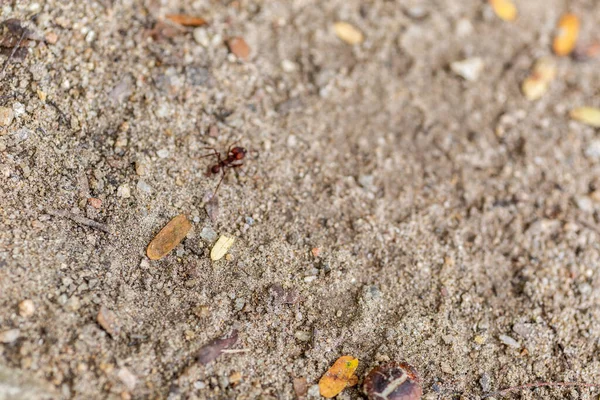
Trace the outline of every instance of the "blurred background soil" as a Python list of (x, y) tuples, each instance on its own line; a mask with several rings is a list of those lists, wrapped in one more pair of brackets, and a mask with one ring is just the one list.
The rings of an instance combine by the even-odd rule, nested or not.
[[(422, 375), (425, 399), (473, 399), (508, 386), (541, 381), (600, 382), (600, 191), (600, 143), (597, 130), (567, 118), (572, 106), (599, 105), (600, 65), (556, 57), (557, 77), (540, 101), (526, 100), (519, 88), (537, 58), (550, 54), (557, 19), (567, 10), (581, 16), (583, 41), (593, 39), (600, 21), (600, 2), (589, 0), (518, 0), (519, 18), (510, 24), (498, 18), (486, 2), (478, 0), (351, 0), (229, 1), (193, 0), (3, 1), (0, 20), (16, 19), (28, 30), (19, 49), (3, 48), (0, 88), (0, 390), (0, 399), (74, 398), (79, 399), (296, 399), (293, 381), (306, 379), (306, 398), (318, 398), (317, 381), (338, 357), (349, 354), (361, 360), (357, 372), (361, 380), (369, 369), (388, 360), (406, 360)], [(209, 145), (224, 153), (234, 141), (249, 150), (242, 170), (230, 171), (218, 193), (219, 209), (205, 205), (220, 178), (205, 174), (215, 158), (201, 158)], [(146, 245), (177, 214), (186, 214), (194, 226), (183, 242), (165, 258), (153, 262), (146, 257)], [(239, 338), (227, 353), (205, 366), (193, 360), (200, 347), (236, 330)], [(525, 390), (508, 398), (591, 399), (599, 395), (591, 388)], [(228, 257), (213, 263), (208, 255), (216, 238), (223, 234), (237, 237)], [(345, 20), (363, 33), (364, 42), (352, 45), (335, 36), (335, 22)], [(481, 58), (482, 70), (468, 81), (449, 68), (453, 62)], [(181, 27), (165, 18), (169, 13), (199, 16), (208, 22), (200, 27)], [(241, 37), (251, 49), (246, 61), (233, 54), (226, 44), (233, 37)], [(101, 306), (113, 314), (109, 330), (96, 322)], [(339, 399), (364, 398), (359, 385), (340, 394)]]

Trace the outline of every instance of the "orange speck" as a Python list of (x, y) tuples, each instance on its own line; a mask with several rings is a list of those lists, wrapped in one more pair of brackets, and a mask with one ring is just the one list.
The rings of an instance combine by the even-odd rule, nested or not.
[(494, 11), (496, 15), (500, 18), (505, 21), (514, 21), (517, 17), (517, 9), (512, 0), (488, 0)]

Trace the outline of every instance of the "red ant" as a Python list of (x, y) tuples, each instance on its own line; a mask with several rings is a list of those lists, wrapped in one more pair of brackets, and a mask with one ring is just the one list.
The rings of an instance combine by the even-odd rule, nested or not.
[(215, 156), (217, 157), (217, 163), (211, 166), (208, 171), (213, 174), (218, 174), (220, 171), (222, 174), (221, 178), (214, 192), (213, 196), (215, 196), (226, 175), (226, 170), (233, 168), (238, 168), (243, 166), (243, 160), (246, 156), (247, 150), (243, 147), (235, 146), (230, 146), (225, 159), (221, 159), (221, 153), (214, 148), (210, 147), (205, 147), (215, 152), (210, 154), (199, 157), (201, 158)]

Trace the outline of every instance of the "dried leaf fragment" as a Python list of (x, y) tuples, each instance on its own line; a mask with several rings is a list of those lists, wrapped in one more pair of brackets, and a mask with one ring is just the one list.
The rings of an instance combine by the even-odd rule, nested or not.
[(337, 37), (343, 41), (349, 44), (353, 45), (362, 43), (364, 40), (364, 36), (362, 32), (352, 25), (346, 22), (339, 21), (334, 24), (334, 31)]
[(505, 21), (514, 21), (517, 17), (517, 9), (515, 5), (512, 0), (488, 0), (490, 4), (496, 15), (500, 18)]
[(227, 40), (227, 45), (231, 53), (243, 60), (248, 60), (250, 53), (250, 47), (242, 37), (234, 37)]
[(238, 333), (235, 329), (229, 338), (221, 339), (216, 339), (210, 342), (204, 346), (200, 349), (196, 356), (197, 361), (201, 364), (206, 365), (221, 355), (223, 350), (230, 347), (235, 344), (238, 338)]
[(211, 259), (214, 261), (220, 260), (227, 252), (231, 247), (235, 241), (235, 237), (228, 237), (224, 235), (221, 235), (213, 247), (210, 254)]
[(562, 16), (559, 21), (557, 26), (558, 30), (553, 42), (553, 49), (555, 53), (560, 56), (565, 56), (570, 54), (574, 49), (579, 35), (580, 27), (580, 23), (579, 19), (576, 15), (567, 13)]
[(536, 100), (542, 97), (546, 92), (550, 84), (556, 77), (556, 65), (551, 58), (541, 58), (535, 63), (530, 75), (526, 78), (522, 84), (522, 89), (523, 93), (528, 100)]
[(147, 248), (147, 256), (153, 260), (157, 260), (163, 257), (167, 254), (183, 240), (191, 228), (191, 224), (187, 219), (185, 215), (181, 214), (174, 218), (164, 227), (161, 230), (150, 243)]
[(166, 19), (167, 19), (177, 24), (184, 26), (194, 27), (198, 27), (207, 24), (206, 20), (202, 18), (181, 14), (172, 14), (166, 15)]
[(294, 378), (293, 381), (293, 387), (297, 397), (302, 398), (306, 395), (308, 390), (308, 386), (307, 381), (305, 377), (300, 377), (298, 378)]
[(573, 119), (593, 127), (600, 128), (600, 108), (592, 107), (581, 107), (573, 109), (570, 113), (570, 117)]
[(356, 385), (358, 381), (357, 377), (354, 373), (358, 366), (359, 362), (356, 358), (349, 356), (342, 356), (336, 360), (336, 361), (326, 373), (322, 377), (319, 382), (319, 387), (320, 393), (323, 397), (330, 398), (334, 397), (343, 391), (346, 387), (350, 387)]

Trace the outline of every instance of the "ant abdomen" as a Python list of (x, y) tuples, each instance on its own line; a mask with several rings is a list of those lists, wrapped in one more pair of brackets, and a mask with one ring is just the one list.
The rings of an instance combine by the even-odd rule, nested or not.
[(220, 165), (218, 164), (216, 164), (212, 166), (211, 169), (210, 169), (213, 174), (217, 174), (220, 170)]

